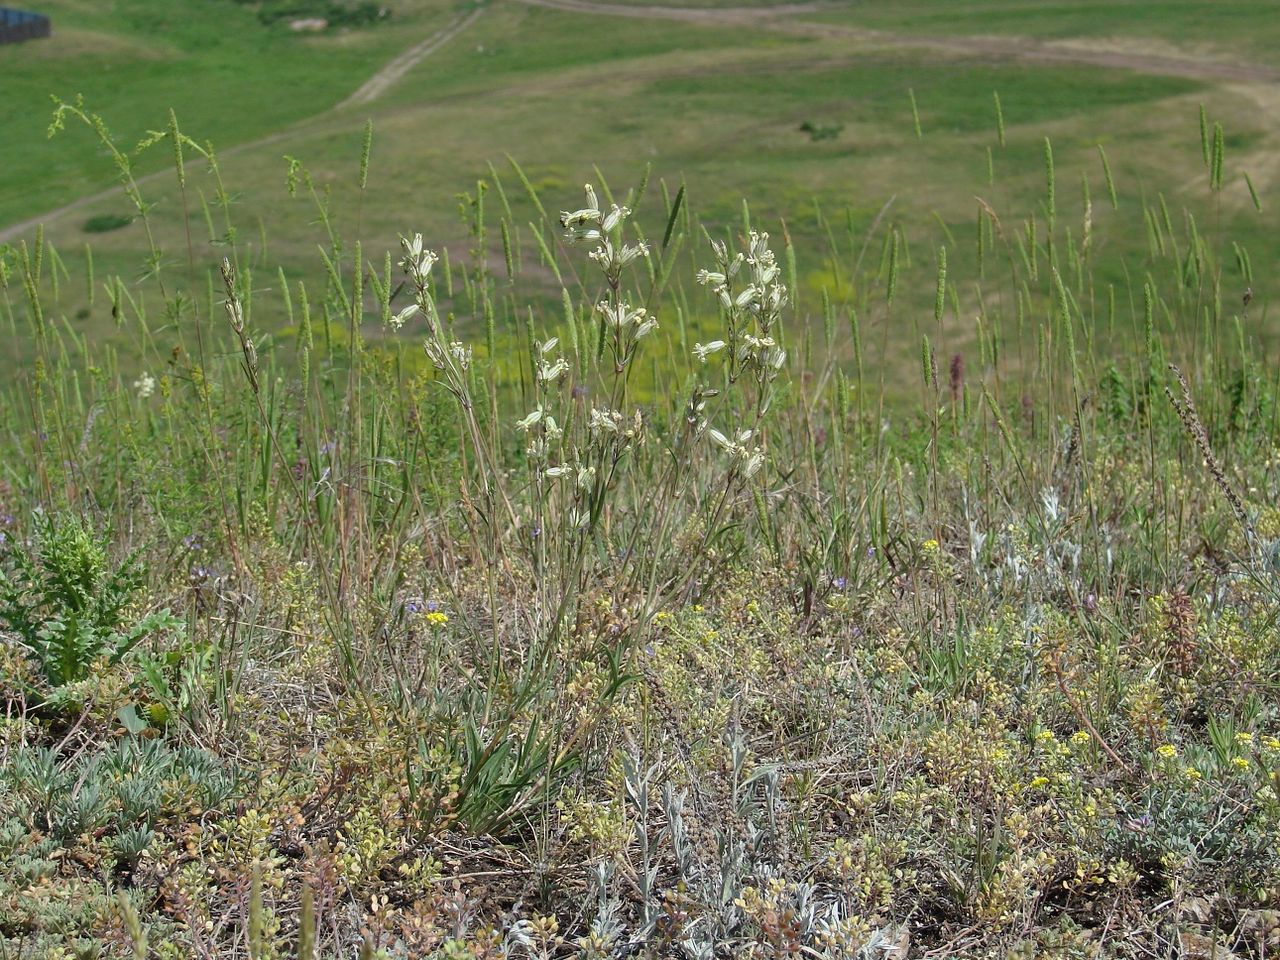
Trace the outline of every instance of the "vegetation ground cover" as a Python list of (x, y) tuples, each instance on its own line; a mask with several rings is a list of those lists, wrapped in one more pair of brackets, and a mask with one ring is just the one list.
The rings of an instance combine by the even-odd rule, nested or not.
[(63, 103), (52, 145), (116, 161), (124, 190), (0, 246), (0, 315), (12, 342), (0, 424), (0, 957), (914, 957), (1266, 957), (1280, 948), (1280, 513), (1280, 379), (1274, 359), (1272, 142), (1256, 85), (853, 46), (844, 38), (513, 5), (494, 6), (360, 113), (330, 111), (268, 143), (214, 156), (196, 122), (164, 110), (144, 151), (85, 107)]

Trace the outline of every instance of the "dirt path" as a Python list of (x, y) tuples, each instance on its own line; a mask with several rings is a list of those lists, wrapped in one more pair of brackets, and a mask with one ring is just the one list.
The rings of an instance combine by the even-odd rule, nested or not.
[(445, 28), (395, 57), (380, 69), (358, 89), (335, 108), (340, 109), (373, 101), (402, 78), (417, 64), (443, 46), (478, 19), (484, 8), (478, 6), (468, 14), (460, 15)]
[[(237, 144), (218, 154), (221, 159), (285, 139), (308, 125), (337, 111), (371, 102), (402, 78), (416, 65), (438, 50), (472, 24), (481, 14), (483, 7), (477, 7), (468, 14), (460, 15), (443, 28), (389, 61), (346, 99), (323, 113), (257, 139)], [(81, 197), (62, 206), (0, 229), (0, 243), (10, 242), (44, 224), (119, 194), (121, 187), (116, 185), (107, 189)], [(151, 182), (171, 172), (168, 168), (135, 178), (139, 185)]]
[(1259, 65), (1090, 47), (1082, 44), (1042, 41), (1016, 36), (948, 36), (908, 35), (835, 24), (787, 19), (787, 15), (833, 9), (829, 3), (807, 3), (745, 8), (698, 8), (627, 5), (587, 0), (519, 0), (530, 5), (587, 14), (644, 19), (663, 19), (706, 24), (756, 24), (772, 30), (823, 38), (847, 37), (880, 46), (895, 46), (1027, 63), (1094, 66), (1195, 79), (1248, 83), (1280, 81), (1280, 69)]

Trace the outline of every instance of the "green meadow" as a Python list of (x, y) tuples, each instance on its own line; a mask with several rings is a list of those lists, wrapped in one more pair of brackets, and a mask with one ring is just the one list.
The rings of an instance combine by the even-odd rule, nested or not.
[[(1083, 190), (1106, 194), (1098, 146), (1104, 149), (1118, 186), (1141, 204), (1205, 207), (1209, 193), (1196, 130), (1200, 105), (1225, 128), (1229, 186), (1214, 203), (1213, 222), (1265, 258), (1275, 247), (1254, 211), (1244, 174), (1265, 197), (1273, 180), (1272, 84), (1217, 81), (1148, 67), (1136, 70), (1065, 62), (1029, 64), (967, 49), (915, 48), (911, 38), (992, 33), (1039, 41), (1102, 37), (1124, 52), (1142, 32), (1157, 53), (1170, 53), (1169, 35), (1265, 38), (1245, 6), (1214, 7), (1215, 31), (1197, 29), (1197, 4), (1113, 4), (1104, 8), (1008, 3), (978, 10), (942, 3), (833, 5), (740, 24), (713, 19), (724, 11), (709, 5), (706, 19), (627, 18), (512, 3), (483, 8), (475, 21), (367, 103), (332, 109), (389, 59), (466, 11), (414, 4), (371, 27), (312, 36), (260, 24), (250, 7), (225, 0), (204, 0), (166, 19), (140, 0), (117, 10), (52, 5), (60, 34), (50, 45), (27, 44), (0, 52), (21, 79), (5, 128), (13, 130), (0, 183), (0, 224), (27, 221), (110, 187), (113, 173), (94, 137), (76, 129), (46, 141), (46, 97), (83, 95), (126, 150), (167, 124), (169, 107), (194, 139), (218, 149), (237, 205), (270, 228), (270, 254), (290, 272), (307, 268), (316, 237), (285, 191), (286, 155), (307, 164), (320, 187), (342, 197), (367, 119), (374, 121), (375, 150), (364, 208), (383, 246), (407, 230), (420, 230), (451, 246), (466, 243), (453, 198), (514, 158), (541, 186), (568, 193), (598, 171), (616, 182), (665, 181), (673, 192), (683, 183), (705, 218), (726, 223), (749, 194), (756, 210), (808, 242), (828, 242), (832, 230), (813, 213), (817, 208), (858, 234), (880, 218), (924, 251), (974, 230), (979, 198), (1003, 217), (1024, 217), (1041, 203), (1043, 139), (1053, 140), (1064, 209), (1081, 216)], [(49, 220), (46, 236), (71, 262), (90, 238), (100, 265), (124, 271), (148, 246), (135, 225), (97, 236), (85, 230), (134, 214), (120, 195), (77, 206)], [(159, 244), (168, 254), (185, 245), (186, 225), (216, 188), (195, 169), (184, 207), (163, 149), (151, 147), (131, 159), (141, 176)], [(1109, 280), (1139, 269), (1148, 242), (1140, 218), (1126, 218), (1112, 233)], [(1177, 55), (1189, 61), (1240, 62), (1241, 52), (1189, 46)], [(822, 23), (893, 34), (821, 33)], [(81, 331), (110, 339), (110, 331), (87, 317)], [(821, 299), (816, 275), (803, 300), (811, 310)], [(513, 229), (524, 228), (531, 211), (517, 201)], [(87, 306), (73, 299), (64, 306), (73, 316)], [(817, 33), (789, 29), (813, 21)]]

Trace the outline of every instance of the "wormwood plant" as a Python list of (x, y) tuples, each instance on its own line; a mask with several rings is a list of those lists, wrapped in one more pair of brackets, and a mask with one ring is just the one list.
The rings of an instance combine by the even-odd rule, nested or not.
[(135, 554), (114, 565), (110, 562), (105, 544), (85, 522), (73, 516), (54, 517), (40, 512), (34, 515), (31, 545), (7, 539), (0, 551), (0, 619), (36, 661), (46, 681), (55, 687), (85, 679), (95, 662), (102, 658), (114, 664), (150, 635), (181, 624), (167, 609), (143, 613), (133, 610), (145, 580), (144, 571)]

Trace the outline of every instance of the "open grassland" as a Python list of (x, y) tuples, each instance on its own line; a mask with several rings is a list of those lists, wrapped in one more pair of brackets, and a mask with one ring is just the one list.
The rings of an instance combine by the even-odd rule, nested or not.
[[(221, 149), (236, 204), (270, 229), (272, 260), (294, 276), (308, 267), (318, 233), (283, 190), (287, 154), (308, 165), (318, 187), (345, 196), (365, 119), (374, 119), (376, 150), (362, 216), (382, 246), (406, 229), (420, 229), (460, 252), (468, 241), (451, 201), (513, 156), (540, 186), (567, 191), (600, 171), (613, 180), (683, 183), (710, 225), (735, 217), (740, 196), (751, 195), (758, 215), (785, 220), (796, 239), (817, 244), (845, 231), (853, 238), (825, 269), (817, 264), (797, 294), (808, 311), (819, 307), (824, 282), (839, 296), (840, 272), (871, 226), (898, 230), (928, 267), (934, 247), (974, 233), (982, 202), (1001, 218), (1017, 220), (1038, 209), (1045, 179), (1036, 162), (1048, 136), (1055, 151), (1063, 210), (1080, 219), (1087, 188), (1098, 224), (1111, 217), (1098, 145), (1104, 147), (1118, 187), (1134, 203), (1199, 208), (1201, 225), (1229, 233), (1263, 262), (1276, 255), (1276, 237), (1259, 228), (1245, 174), (1265, 204), (1280, 172), (1274, 82), (1187, 74), (1180, 64), (1231, 64), (1265, 71), (1266, 57), (1250, 63), (1251, 46), (1214, 52), (1170, 39), (1199, 4), (1114, 4), (1085, 18), (1065, 5), (1002, 4), (985, 15), (951, 4), (855, 4), (766, 12), (709, 6), (691, 19), (652, 5), (625, 19), (576, 0), (558, 0), (571, 10), (505, 3), (481, 7), (476, 18), (366, 102), (330, 111), (396, 53), (457, 22), (460, 10), (409, 5), (376, 28), (308, 38), (261, 26), (246, 7), (226, 0), (202, 0), (185, 19), (147, 20), (148, 4), (135, 0), (114, 16), (68, 5), (61, 40), (0, 51), (22, 74), (0, 186), (0, 220), (15, 220), (106, 185), (110, 176), (94, 137), (81, 130), (42, 140), (47, 117), (28, 108), (49, 92), (85, 91), (127, 149), (148, 129), (165, 129), (172, 104), (182, 125)], [(171, 172), (142, 181), (159, 245), (171, 261), (186, 259), (187, 224), (193, 220), (197, 260), (213, 254), (198, 206), (218, 190), (195, 162), (185, 204)], [(118, 192), (51, 217), (46, 236), (71, 264), (81, 255), (86, 225), (118, 223), (135, 212)], [(1140, 273), (1150, 250), (1143, 218), (1118, 218), (1103, 267), (1110, 283)], [(960, 20), (986, 25), (1010, 43), (1081, 38), (1061, 59), (1024, 61), (972, 46)], [(1200, 104), (1224, 127), (1228, 188), (1207, 205), (1207, 178), (1195, 141)], [(149, 243), (135, 224), (93, 238), (99, 267), (121, 271), (146, 255)], [(1184, 36), (1263, 40), (1267, 30), (1247, 9), (1215, 7), (1216, 28)], [(61, 306), (79, 334), (110, 340), (112, 329), (71, 289)], [(1120, 38), (1112, 66), (1070, 62), (1100, 37)], [(74, 42), (79, 22), (113, 38), (88, 62)], [(525, 243), (533, 211), (516, 189), (511, 228)], [(139, 174), (163, 168), (164, 148), (152, 148), (134, 159)], [(1164, 57), (1126, 70), (1128, 54)], [(927, 306), (928, 290), (912, 284), (906, 293)], [(4, 238), (32, 237), (27, 222)], [(1170, 33), (1144, 32), (1147, 23), (1161, 23)], [(1123, 39), (1142, 32), (1149, 47)], [(940, 36), (960, 46), (930, 46)], [(503, 255), (494, 235), (489, 254)]]
[[(153, 88), (151, 121), (105, 103), (63, 108), (54, 142), (18, 144), (87, 198), (0, 244), (0, 322), (9, 342), (0, 383), (0, 958), (562, 958), (898, 960), (927, 957), (1266, 958), (1280, 950), (1280, 384), (1277, 370), (1274, 90), (1250, 68), (1232, 80), (1176, 64), (1216, 62), (1182, 43), (1132, 68), (1005, 54), (893, 23), (823, 26), (862, 10), (616, 9), (551, 0), (401, 14), (410, 28), (302, 37), (267, 31), (234, 3), (250, 41), (294, 51), (345, 48), (364, 66), (281, 125), (238, 116), (189, 92), (190, 117)], [(94, 157), (123, 182), (110, 196), (69, 174)], [(887, 18), (958, 10), (942, 3), (867, 7)], [(174, 63), (210, 64), (195, 43)], [(1037, 35), (1058, 44), (1047, 5)], [(341, 103), (378, 74), (367, 100)]]
[[(1041, 154), (1042, 218), (988, 225), (931, 258), (930, 308), (911, 308), (921, 275), (900, 232), (846, 264), (763, 226), (749, 206), (705, 219), (657, 183), (614, 188), (650, 220), (613, 206), (602, 187), (532, 223), (546, 250), (514, 243), (508, 203), (545, 208), (561, 192), (509, 171), (463, 204), (471, 249), (445, 256), (408, 237), (394, 254), (340, 230), (372, 215), (371, 178), (344, 203), (315, 194), (322, 281), (280, 278), (255, 231), (224, 230), (217, 276), (157, 258), (137, 290), (101, 273), (102, 299), (145, 373), (125, 372), (102, 344), (79, 341), (57, 314), (63, 291), (89, 280), (41, 242), (5, 260), (5, 317), (34, 352), (0, 406), (6, 447), (0, 546), (0, 853), (0, 943), (10, 956), (452, 957), (1011, 956), (1269, 955), (1280, 932), (1280, 698), (1277, 694), (1280, 388), (1258, 327), (1250, 264), (1227, 234), (1196, 232), (1193, 210), (1165, 220), (1122, 195), (1114, 218), (1082, 229), (1058, 208), (1052, 167)], [(1148, 221), (1154, 249), (1141, 276), (1111, 284), (1110, 237), (1136, 229), (1125, 217)], [(945, 349), (963, 283), (982, 291), (973, 344)], [(788, 293), (825, 272), (828, 309), (805, 325)], [(915, 341), (915, 373), (879, 362), (891, 337)], [(1131, 328), (1127, 353), (1099, 346), (1106, 325)], [(244, 213), (228, 196), (209, 216), (233, 227)], [(1210, 206), (1226, 187), (1213, 151)], [(972, 256), (977, 282), (952, 269)]]
[(47, 41), (0, 47), (0, 73), (4, 78), (4, 94), (0, 101), (0, 128), (5, 132), (0, 167), (0, 226), (35, 215), (110, 185), (110, 172), (92, 141), (63, 142), (52, 148), (45, 138), (52, 110), (51, 94), (69, 100), (83, 93), (96, 110), (105, 114), (124, 143), (131, 147), (151, 130), (163, 127), (171, 108), (220, 148), (275, 133), (339, 103), (384, 61), (447, 23), (452, 8), (443, 1), (393, 5), (393, 21), (370, 29), (318, 36), (294, 35), (284, 26), (264, 27), (251, 8), (234, 0), (201, 0), (180, 4), (141, 0), (95, 3), (82, 0), (44, 0), (36, 6), (53, 20), (55, 36)]

